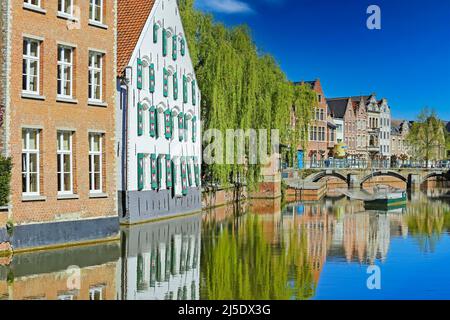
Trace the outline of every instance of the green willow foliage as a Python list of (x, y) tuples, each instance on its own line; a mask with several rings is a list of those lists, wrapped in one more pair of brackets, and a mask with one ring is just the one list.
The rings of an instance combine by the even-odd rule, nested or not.
[[(317, 102), (316, 94), (306, 85), (296, 86), (288, 80), (272, 56), (259, 54), (247, 27), (241, 26), (230, 29), (219, 23), (214, 22), (212, 16), (194, 9), (193, 4), (194, 0), (180, 0), (179, 5), (191, 57), (202, 94), (202, 114), (203, 130), (219, 129), (224, 137), (227, 129), (256, 129), (279, 130), (281, 143), (292, 146), (291, 158), (298, 146), (304, 146), (307, 139), (307, 128), (313, 113), (312, 111)], [(205, 168), (210, 179), (224, 184), (235, 181), (237, 176), (245, 177), (248, 186), (254, 185), (260, 178), (260, 165), (214, 164)], [(296, 128), (291, 127), (291, 112), (295, 112)], [(222, 149), (226, 151), (225, 142), (225, 138)]]
[(302, 300), (314, 297), (316, 285), (313, 275), (311, 263), (308, 257), (306, 232), (298, 232), (297, 228), (290, 232), (286, 240), (287, 244), (281, 243), (275, 247), (265, 238), (262, 222), (254, 215), (248, 215), (239, 219), (229, 221), (228, 226), (223, 229), (214, 224), (203, 226), (203, 232), (209, 236), (202, 238), (201, 277), (205, 280), (201, 289), (205, 298), (213, 300), (286, 300), (291, 299)]

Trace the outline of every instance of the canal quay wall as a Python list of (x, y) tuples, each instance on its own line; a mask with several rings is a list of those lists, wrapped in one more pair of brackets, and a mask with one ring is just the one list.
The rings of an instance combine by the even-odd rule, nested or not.
[(215, 208), (228, 205), (229, 204), (251, 199), (258, 199), (262, 200), (267, 199), (276, 199), (281, 198), (282, 194), (281, 187), (281, 180), (276, 182), (264, 182), (258, 183), (255, 191), (251, 191), (249, 192), (245, 186), (237, 187), (233, 186), (215, 189), (211, 189), (205, 188), (202, 193), (202, 208), (203, 210)]

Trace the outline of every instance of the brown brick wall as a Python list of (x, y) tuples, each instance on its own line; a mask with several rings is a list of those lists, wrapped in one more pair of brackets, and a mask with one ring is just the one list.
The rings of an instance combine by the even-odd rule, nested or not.
[[(104, 29), (88, 25), (89, 2), (76, 0), (74, 4), (80, 7), (80, 29), (68, 30), (67, 20), (57, 17), (57, 1), (43, 1), (44, 14), (23, 9), (21, 1), (15, 1), (12, 10), (13, 21), (11, 75), (11, 152), (14, 165), (12, 175), (12, 192), (13, 218), (16, 223), (22, 223), (52, 221), (56, 219), (75, 219), (108, 216), (115, 216), (116, 201), (114, 163), (114, 140), (115, 80), (114, 31), (115, 27), (114, 14), (114, 0), (104, 0), (105, 11), (104, 23), (108, 28)], [(41, 194), (47, 198), (44, 202), (22, 202), (21, 163), (21, 128), (32, 125), (42, 127), (41, 135), (42, 143), (40, 158), (42, 166)], [(57, 177), (56, 134), (57, 130), (66, 128), (75, 131), (73, 146), (74, 158), (75, 189), (80, 199), (73, 200), (57, 200)], [(23, 34), (31, 35), (44, 38), (41, 49), (41, 94), (46, 97), (44, 101), (21, 98), (22, 78), (22, 49)], [(105, 146), (104, 155), (107, 160), (105, 170), (106, 175), (104, 192), (108, 194), (108, 198), (94, 199), (89, 198), (88, 130), (97, 130), (105, 133)], [(61, 42), (76, 45), (74, 57), (74, 97), (79, 102), (75, 104), (57, 102), (57, 42)], [(88, 106), (88, 49), (95, 49), (105, 52), (103, 70), (104, 79), (103, 88), (103, 99), (108, 107)]]

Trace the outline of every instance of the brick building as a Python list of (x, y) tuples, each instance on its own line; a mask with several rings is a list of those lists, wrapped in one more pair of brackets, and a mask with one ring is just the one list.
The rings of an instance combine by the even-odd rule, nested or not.
[(310, 124), (309, 133), (309, 137), (306, 151), (304, 156), (306, 167), (316, 167), (320, 165), (320, 163), (332, 156), (333, 149), (336, 141), (336, 126), (333, 121), (321, 83), (319, 79), (312, 81), (301, 82), (295, 83), (299, 85), (304, 84), (309, 85), (313, 91), (315, 91), (317, 95), (317, 99), (318, 103), (313, 112), (313, 119)]
[(1, 24), (2, 31), (1, 48), (1, 92), (3, 116), (2, 129), (2, 153), (11, 157), (13, 162), (10, 208), (6, 214), (15, 226), (13, 236), (9, 237), (0, 225), (0, 242), (6, 239), (16, 248), (38, 247), (62, 243), (92, 240), (117, 236), (116, 186), (114, 161), (115, 147), (115, 60), (116, 0), (92, 0), (88, 1), (72, 0), (51, 1), (45, 0), (25, 0), (21, 1), (2, 1)]
[(346, 153), (348, 159), (356, 159), (358, 154), (357, 145), (357, 116), (355, 112), (354, 104), (351, 98), (333, 98), (331, 99), (327, 99), (327, 102), (334, 119), (336, 123), (337, 122), (343, 123), (343, 142), (347, 146)]
[(411, 151), (407, 141), (407, 136), (410, 130), (411, 125), (409, 121), (403, 120), (392, 120), (391, 136), (391, 148), (392, 160), (398, 164), (400, 164), (410, 159), (411, 157)]
[[(384, 165), (388, 166), (391, 154), (390, 138), (391, 130), (391, 113), (390, 108), (386, 99), (377, 100), (375, 94), (363, 96), (356, 96), (327, 99), (336, 124), (344, 123), (343, 140), (347, 147), (347, 158), (356, 160), (367, 161), (375, 161), (380, 164), (379, 160), (384, 160)], [(338, 133), (338, 139), (341, 139)]]

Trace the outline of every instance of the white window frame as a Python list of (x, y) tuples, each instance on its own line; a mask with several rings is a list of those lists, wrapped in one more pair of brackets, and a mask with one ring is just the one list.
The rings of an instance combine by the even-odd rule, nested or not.
[(41, 8), (41, 0), (36, 0), (37, 2), (37, 4), (33, 4), (32, 1), (34, 0), (24, 0), (24, 3), (29, 6), (40, 8)]
[(103, 300), (103, 287), (94, 287), (89, 289), (89, 296), (90, 300), (96, 300), (94, 299), (95, 293), (100, 293), (100, 299), (98, 300)]
[[(73, 0), (58, 0), (58, 13), (63, 16), (72, 17), (73, 17), (74, 11)], [(65, 12), (64, 9), (65, 8), (67, 3), (69, 3), (69, 12)], [(60, 6), (61, 3), (61, 8)]]
[(96, 3), (95, 5), (96, 0), (90, 0), (89, 7), (90, 12), (89, 17), (89, 21), (102, 24), (103, 22), (103, 8), (104, 2), (103, 0), (99, 0), (100, 2), (100, 20), (96, 20), (95, 17), (95, 7), (97, 7)]
[[(69, 95), (61, 94), (56, 93), (58, 97), (67, 98), (72, 98), (73, 96), (73, 52), (74, 48), (69, 46), (62, 45), (58, 45), (58, 51), (61, 51), (61, 61), (58, 60), (57, 65), (58, 69), (62, 68), (61, 69), (60, 74), (61, 72), (61, 79), (57, 79), (58, 85), (60, 81), (61, 83), (61, 91), (64, 91), (64, 84), (65, 68), (63, 67), (69, 67), (70, 69), (70, 79), (69, 83), (70, 83)], [(66, 49), (70, 49), (70, 62), (64, 62), (64, 58), (65, 51)]]
[[(22, 155), (25, 154), (26, 156), (26, 165), (27, 171), (24, 171), (22, 162), (22, 175), (25, 174), (26, 176), (26, 190), (24, 191), (22, 186), (22, 194), (25, 196), (36, 196), (40, 195), (40, 129), (34, 129), (24, 128), (23, 131), (26, 131), (25, 146), (22, 146)], [(37, 185), (36, 192), (30, 192), (30, 154), (36, 154), (37, 162), (37, 167), (36, 165), (37, 170), (36, 175), (37, 173)], [(36, 132), (36, 149), (29, 149), (29, 139), (31, 130)]]
[[(95, 133), (93, 132), (89, 134), (89, 157), (90, 167), (93, 170), (89, 172), (90, 178), (90, 194), (99, 193), (103, 193), (103, 139), (104, 137), (102, 133)], [(94, 169), (96, 167), (94, 166), (95, 160), (95, 156), (99, 156), (100, 166), (99, 165), (100, 171), (100, 184), (99, 182), (100, 189), (95, 189), (95, 175), (96, 173)], [(97, 135), (99, 139), (99, 151), (94, 151), (93, 148), (94, 144), (94, 140)]]
[[(26, 61), (26, 68), (25, 72), (26, 80), (26, 89), (23, 89), (23, 82), (22, 85), (22, 92), (28, 94), (32, 94), (34, 95), (39, 94), (40, 90), (40, 51), (41, 41), (36, 39), (24, 37), (23, 42), (26, 42), (26, 52), (23, 56), (23, 60)], [(36, 91), (30, 90), (31, 77), (30, 73), (31, 63), (33, 62), (37, 62), (37, 76), (36, 74), (37, 80)], [(37, 57), (31, 56), (31, 44), (36, 42), (37, 46)]]
[[(89, 93), (90, 97), (89, 96), (89, 101), (98, 102), (102, 102), (103, 100), (103, 94), (102, 90), (103, 84), (103, 65), (104, 53), (95, 51), (89, 51), (89, 62), (88, 81), (91, 86)], [(94, 98), (95, 96), (95, 87), (94, 83), (95, 75), (96, 73), (100, 73), (99, 82), (100, 98), (98, 99)], [(94, 61), (96, 56), (100, 56), (100, 64), (99, 68), (94, 66)]]
[(64, 163), (64, 155), (69, 155), (70, 157), (69, 162), (70, 160), (70, 190), (66, 190), (62, 191), (58, 190), (58, 195), (72, 195), (73, 193), (73, 135), (73, 131), (64, 131), (62, 130), (57, 132), (57, 138), (61, 147), (63, 144), (63, 140), (64, 134), (69, 133), (69, 150), (64, 150), (57, 148), (57, 161), (60, 161), (60, 166), (61, 172), (57, 172), (57, 177), (59, 180), (62, 190), (64, 187), (65, 178)]

